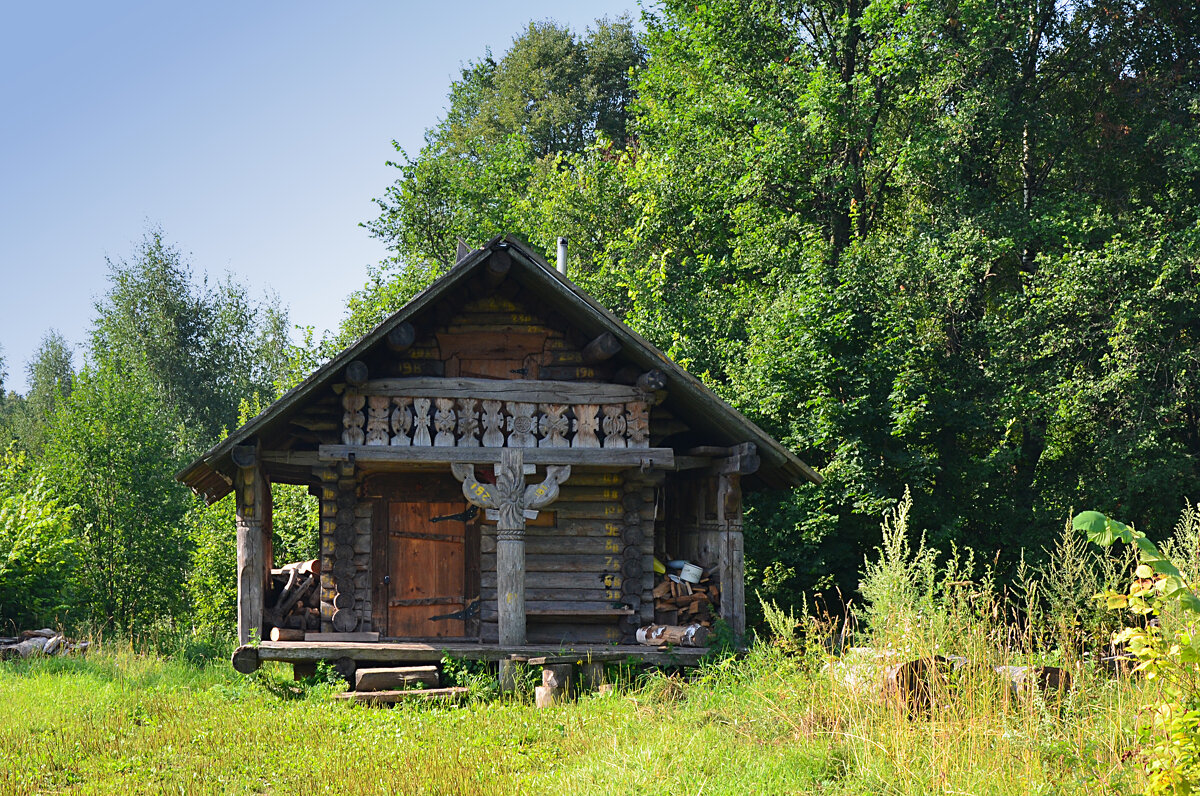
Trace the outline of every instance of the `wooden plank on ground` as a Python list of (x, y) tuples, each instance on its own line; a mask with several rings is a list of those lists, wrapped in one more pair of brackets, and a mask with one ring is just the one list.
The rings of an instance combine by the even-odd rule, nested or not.
[(362, 704), (394, 704), (398, 702), (420, 700), (457, 701), (465, 698), (469, 690), (465, 687), (449, 687), (447, 688), (350, 692), (334, 695), (335, 699), (350, 701)]

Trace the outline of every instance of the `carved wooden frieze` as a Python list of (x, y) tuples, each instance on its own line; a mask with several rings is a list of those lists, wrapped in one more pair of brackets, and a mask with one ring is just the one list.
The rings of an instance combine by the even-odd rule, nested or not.
[(575, 435), (572, 441), (572, 447), (579, 448), (597, 448), (601, 447), (597, 432), (599, 428), (599, 405), (575, 405), (573, 409), (575, 416), (573, 427)]
[(507, 424), (509, 431), (507, 442), (508, 447), (521, 448), (537, 447), (537, 442), (535, 434), (538, 424), (533, 415), (536, 408), (535, 404), (520, 402), (507, 402), (506, 407), (509, 414)]
[(365, 435), (363, 429), (364, 417), (362, 412), (365, 402), (365, 397), (355, 391), (347, 391), (342, 400), (344, 412), (343, 417), (343, 444), (350, 445), (362, 445), (365, 441)]
[(602, 430), (604, 435), (603, 442), (603, 448), (627, 448), (626, 436), (627, 422), (624, 406), (617, 404), (603, 406)]
[(392, 400), (395, 407), (392, 412), (391, 421), (393, 435), (391, 439), (391, 445), (398, 446), (407, 446), (411, 444), (410, 435), (413, 425), (412, 410), (411, 412), (412, 399), (405, 397), (394, 397)]
[(367, 403), (368, 410), (366, 424), (365, 445), (388, 445), (390, 441), (390, 419), (389, 415), (390, 399), (386, 396), (373, 396), (368, 396)]
[(483, 430), (482, 443), (484, 447), (503, 447), (505, 439), (503, 429), (502, 401), (486, 400), (482, 402), (483, 408), (482, 424)]
[(429, 413), (432, 399), (424, 398), (415, 398), (413, 402), (414, 412), (414, 432), (412, 440), (413, 446), (427, 447), (431, 446), (430, 427), (429, 429), (430, 420)]
[(435, 398), (434, 428), (437, 433), (432, 443), (436, 447), (455, 447), (456, 416), (453, 399), (445, 398)]
[(458, 435), (457, 446), (462, 447), (477, 447), (481, 444), (478, 439), (479, 427), (479, 417), (477, 408), (478, 400), (467, 398), (458, 400)]
[(570, 422), (566, 416), (569, 406), (560, 404), (543, 404), (539, 407), (542, 413), (540, 421), (540, 436), (539, 447), (570, 447), (570, 442), (567, 437), (570, 431)]

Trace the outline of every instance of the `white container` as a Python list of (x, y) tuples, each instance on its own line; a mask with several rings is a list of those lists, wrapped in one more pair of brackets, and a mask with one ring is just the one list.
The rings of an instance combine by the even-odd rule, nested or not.
[(683, 580), (693, 584), (699, 583), (703, 573), (702, 568), (693, 564), (689, 563), (684, 565), (680, 573), (680, 578)]

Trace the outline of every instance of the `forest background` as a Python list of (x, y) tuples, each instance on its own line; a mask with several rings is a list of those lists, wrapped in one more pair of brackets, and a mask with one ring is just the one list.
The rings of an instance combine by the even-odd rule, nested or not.
[[(11, 444), (0, 468), (0, 618), (15, 625), (63, 623), (122, 633), (175, 629), (228, 636), (233, 628), (234, 534), (230, 499), (206, 507), (173, 479), (175, 471), (391, 312), (452, 264), (458, 237), (475, 246), (498, 233), (514, 233), (549, 255), (559, 235), (569, 238), (571, 279), (822, 472), (824, 484), (754, 496), (747, 514), (747, 587), (787, 605), (835, 584), (850, 594), (865, 551), (878, 543), (879, 516), (910, 486), (913, 522), (937, 547), (971, 546), (1004, 572), (1041, 552), (1075, 506), (1118, 515), (1154, 537), (1169, 533), (1183, 501), (1200, 493), (1200, 18), (1176, 2), (823, 0), (817, 3), (663, 0), (633, 22), (603, 19), (582, 33), (548, 22), (531, 23), (504, 54), (468, 61), (419, 152), (397, 151), (396, 176), (364, 227), (392, 252), (350, 300), (338, 331), (299, 330), (276, 299), (254, 297), (235, 279), (200, 276), (157, 227), (111, 269), (78, 370), (66, 339), (51, 330), (28, 368), (28, 393), (1, 392), (0, 425)], [(307, 558), (316, 552), (316, 506), (301, 488), (276, 487), (276, 560)]]

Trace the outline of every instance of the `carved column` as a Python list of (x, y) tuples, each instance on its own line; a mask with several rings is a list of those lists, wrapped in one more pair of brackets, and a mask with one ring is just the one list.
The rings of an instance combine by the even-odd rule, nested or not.
[[(482, 484), (475, 478), (473, 465), (458, 463), (452, 464), (452, 473), (463, 483), (463, 493), (469, 502), (486, 509), (497, 519), (497, 605), (500, 645), (504, 647), (523, 646), (526, 642), (525, 584), (525, 519), (536, 517), (537, 509), (549, 504), (558, 497), (560, 484), (569, 477), (570, 466), (547, 466), (547, 478), (540, 484), (525, 486), (524, 451), (520, 448), (501, 448), (500, 463), (495, 467), (496, 485)], [(511, 669), (501, 663), (501, 689), (510, 690), (513, 685)]]
[(524, 483), (523, 452), (520, 448), (503, 448), (501, 452), (501, 460), (496, 469), (497, 508), (499, 512), (497, 527), (497, 563), (499, 643), (504, 646), (520, 646), (526, 643), (525, 584), (525, 520), (521, 498)]

